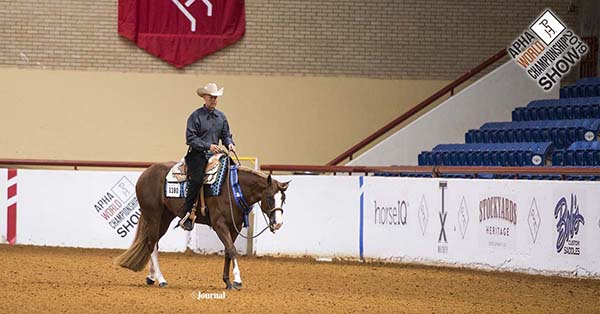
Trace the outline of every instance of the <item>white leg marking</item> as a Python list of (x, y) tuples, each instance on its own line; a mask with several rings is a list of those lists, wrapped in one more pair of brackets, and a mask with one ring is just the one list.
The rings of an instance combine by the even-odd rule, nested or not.
[(241, 283), (242, 283), (240, 271), (238, 267), (237, 259), (234, 258), (233, 260), (234, 264), (233, 274), (234, 276), (234, 282)]
[(154, 281), (155, 279), (156, 281), (156, 274), (153, 262), (152, 263), (152, 258), (149, 263), (149, 271), (148, 278)]
[(154, 250), (151, 255), (151, 261), (153, 264), (155, 272), (155, 275), (159, 282), (159, 284), (164, 283), (166, 283), (166, 281), (161, 272), (160, 269), (158, 261), (158, 246), (156, 243)]

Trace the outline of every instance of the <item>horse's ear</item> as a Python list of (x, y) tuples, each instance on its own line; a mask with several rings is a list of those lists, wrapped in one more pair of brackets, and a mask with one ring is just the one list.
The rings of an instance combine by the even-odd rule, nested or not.
[(278, 181), (278, 186), (279, 190), (284, 191), (286, 191), (290, 182), (292, 181), (290, 179), (290, 181), (282, 183), (279, 183)]
[(272, 176), (269, 174), (267, 178), (267, 184), (270, 186), (272, 183)]

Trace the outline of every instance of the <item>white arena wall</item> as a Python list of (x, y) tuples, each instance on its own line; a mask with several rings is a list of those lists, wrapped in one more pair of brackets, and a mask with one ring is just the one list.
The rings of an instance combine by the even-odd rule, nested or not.
[[(253, 253), (259, 255), (276, 255), (309, 256), (424, 263), (487, 269), (589, 277), (600, 277), (600, 196), (597, 192), (600, 187), (600, 182), (442, 179), (346, 176), (276, 176), (281, 180), (293, 180), (287, 193), (283, 227), (275, 234), (266, 232), (252, 242)], [(0, 187), (5, 191), (0, 199), (0, 240), (6, 243), (9, 228), (16, 227), (16, 244), (96, 248), (127, 248), (133, 239), (134, 232), (129, 223), (135, 226), (137, 209), (133, 189), (140, 172), (40, 170), (18, 170), (16, 177), (7, 181), (7, 169), (0, 169)], [(201, 253), (222, 252), (222, 246), (211, 229), (198, 225), (192, 235), (179, 229), (169, 231), (159, 244), (162, 251), (182, 251), (189, 248)], [(133, 210), (119, 223), (111, 225), (110, 220), (130, 205)], [(12, 203), (17, 205), (16, 219), (7, 219), (7, 209)], [(266, 224), (258, 213), (254, 218), (257, 232)], [(246, 252), (246, 240), (240, 238), (236, 243), (239, 252)], [(108, 220), (102, 216), (111, 205), (116, 210)]]

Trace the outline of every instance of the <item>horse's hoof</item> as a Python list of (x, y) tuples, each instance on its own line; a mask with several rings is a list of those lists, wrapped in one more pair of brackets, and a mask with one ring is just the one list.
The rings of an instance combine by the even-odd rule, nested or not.
[(159, 282), (159, 287), (162, 288), (167, 287), (168, 285), (168, 283), (166, 282), (161, 282), (160, 284)]
[(154, 280), (149, 277), (147, 277), (146, 280), (146, 284), (149, 285), (153, 285), (155, 282), (155, 280)]
[(233, 286), (232, 284), (233, 289), (237, 290), (241, 290), (242, 288), (242, 283), (240, 282), (241, 283), (235, 282), (233, 282)]
[(233, 288), (231, 284), (230, 283), (226, 283), (226, 290), (232, 290)]

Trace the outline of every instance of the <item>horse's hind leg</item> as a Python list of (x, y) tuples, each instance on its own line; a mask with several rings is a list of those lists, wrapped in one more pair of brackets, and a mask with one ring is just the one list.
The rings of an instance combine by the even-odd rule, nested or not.
[(146, 283), (149, 285), (153, 285), (156, 279), (159, 283), (159, 287), (166, 287), (168, 284), (161, 272), (158, 260), (158, 241), (167, 231), (169, 226), (175, 215), (165, 209), (161, 218), (160, 227), (159, 232), (158, 239), (155, 244), (151, 256), (149, 270), (149, 275), (146, 279)]

